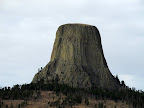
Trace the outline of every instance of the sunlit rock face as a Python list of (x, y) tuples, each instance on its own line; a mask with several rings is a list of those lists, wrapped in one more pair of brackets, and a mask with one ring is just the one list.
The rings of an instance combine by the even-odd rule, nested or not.
[(47, 83), (51, 82), (56, 81), (61, 84), (66, 84), (75, 87), (85, 88), (98, 87), (106, 89), (118, 89), (120, 86), (109, 70), (103, 53), (100, 34), (98, 30), (95, 26), (83, 24), (64, 24), (66, 25), (61, 25), (58, 29), (56, 33), (56, 38), (54, 44), (50, 62), (39, 72), (34, 77), (32, 83), (36, 83), (42, 79), (44, 79), (44, 82)]

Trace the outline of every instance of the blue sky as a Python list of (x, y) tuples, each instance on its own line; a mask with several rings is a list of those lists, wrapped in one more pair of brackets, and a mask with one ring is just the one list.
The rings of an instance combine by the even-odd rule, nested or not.
[(107, 61), (109, 67), (111, 71), (114, 76), (117, 74), (119, 76), (120, 80), (124, 80), (127, 85), (134, 88), (144, 90), (143, 80), (144, 72), (144, 46), (144, 9), (144, 2), (141, 0), (0, 0), (0, 86), (11, 86), (17, 84), (30, 83), (38, 68), (43, 67), (49, 62), (53, 46), (56, 31), (59, 26), (63, 24), (70, 23), (81, 23), (90, 24), (96, 26), (99, 30), (101, 35), (103, 48), (105, 57)]

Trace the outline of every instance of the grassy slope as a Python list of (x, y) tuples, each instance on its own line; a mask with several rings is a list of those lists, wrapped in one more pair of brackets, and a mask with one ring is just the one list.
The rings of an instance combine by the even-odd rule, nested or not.
[[(55, 96), (57, 95), (51, 91), (43, 91), (42, 90), (41, 95), (38, 99), (32, 99), (28, 100), (28, 105), (23, 108), (54, 108), (56, 107), (51, 106), (53, 107), (51, 107), (48, 105), (48, 101), (51, 101), (52, 102), (54, 98), (54, 102), (56, 99), (57, 101), (60, 96), (62, 98), (60, 99), (65, 98), (65, 96), (61, 94), (59, 96)], [(90, 99), (89, 97), (89, 104), (87, 107), (85, 104), (84, 98), (82, 102), (82, 103), (78, 105), (74, 105), (73, 107), (80, 108), (94, 108), (94, 105), (97, 104), (98, 106), (99, 102), (102, 102), (105, 106), (106, 104), (106, 108), (115, 108), (116, 105), (116, 108), (132, 108), (125, 103), (123, 103), (120, 101), (116, 103), (115, 101), (109, 100), (103, 101), (105, 100), (100, 100)], [(16, 106), (22, 102), (24, 101), (22, 100), (3, 100), (4, 104), (8, 104), (10, 108), (11, 103), (13, 103), (14, 108), (18, 108)]]

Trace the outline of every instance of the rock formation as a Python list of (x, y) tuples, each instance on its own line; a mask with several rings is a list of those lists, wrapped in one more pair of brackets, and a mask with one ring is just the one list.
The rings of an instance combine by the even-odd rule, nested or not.
[(61, 84), (66, 84), (75, 87), (87, 88), (94, 87), (100, 87), (106, 89), (118, 89), (120, 86), (113, 75), (111, 73), (108, 67), (103, 53), (100, 34), (97, 28), (94, 26), (83, 24), (66, 24), (59, 27), (56, 33), (56, 37), (52, 53), (50, 62), (39, 72), (34, 77), (32, 83), (36, 83), (42, 79), (44, 79), (45, 84), (46, 83), (56, 81)]

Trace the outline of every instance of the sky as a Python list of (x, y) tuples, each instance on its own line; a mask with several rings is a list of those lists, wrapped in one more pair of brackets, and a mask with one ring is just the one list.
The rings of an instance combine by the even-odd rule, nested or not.
[(130, 87), (134, 87), (140, 90), (144, 90), (144, 77), (144, 30), (144, 4), (143, 0), (0, 0), (0, 87), (8, 86), (12, 86), (18, 84), (30, 83), (40, 67), (43, 67), (49, 62), (54, 42), (57, 29), (60, 25), (68, 23), (81, 23), (93, 25), (99, 29), (101, 36), (102, 43), (104, 54), (111, 72), (115, 77), (117, 74), (120, 80), (124, 80), (126, 84)]

